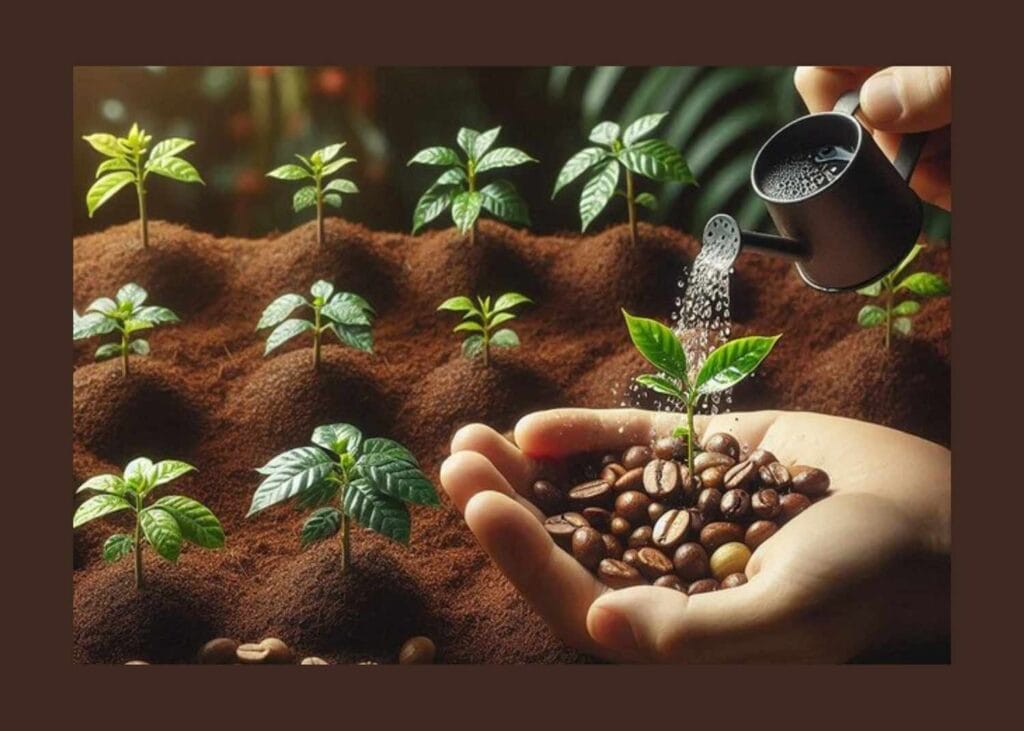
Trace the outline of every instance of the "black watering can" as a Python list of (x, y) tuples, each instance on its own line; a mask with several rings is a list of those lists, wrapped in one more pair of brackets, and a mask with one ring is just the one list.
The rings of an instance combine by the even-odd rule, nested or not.
[(811, 114), (797, 119), (778, 130), (758, 151), (751, 168), (751, 185), (765, 203), (780, 236), (741, 230), (734, 218), (722, 213), (709, 219), (703, 234), (703, 248), (713, 248), (731, 263), (743, 248), (792, 259), (806, 284), (823, 291), (836, 292), (860, 288), (884, 276), (908, 254), (918, 238), (922, 222), (922, 204), (908, 183), (924, 142), (925, 133), (904, 135), (895, 162), (889, 161), (870, 135), (853, 116), (859, 104), (859, 91), (844, 93), (831, 112)]

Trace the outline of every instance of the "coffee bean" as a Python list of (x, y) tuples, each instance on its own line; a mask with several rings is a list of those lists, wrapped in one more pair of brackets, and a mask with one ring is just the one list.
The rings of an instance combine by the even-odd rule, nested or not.
[(630, 490), (637, 490), (642, 489), (643, 483), (644, 468), (638, 467), (627, 471), (617, 479), (612, 488), (617, 492), (622, 492)]
[(749, 493), (741, 489), (730, 489), (723, 494), (720, 506), (720, 510), (724, 519), (731, 521), (738, 522), (743, 520), (749, 516), (751, 509), (751, 498)]
[(720, 581), (720, 588), (722, 589), (733, 588), (747, 583), (747, 577), (744, 573), (738, 572), (727, 575)]
[(777, 461), (777, 460), (774, 454), (767, 450), (759, 448), (753, 451), (748, 457), (748, 461), (754, 463), (757, 468), (763, 467)]
[(285, 664), (293, 662), (294, 658), (294, 652), (281, 640), (274, 637), (269, 637), (262, 640), (259, 644), (269, 651), (264, 662), (275, 664)]
[(693, 582), (687, 589), (687, 594), (692, 595), (717, 591), (719, 588), (719, 582), (711, 577)]
[(613, 497), (612, 487), (602, 480), (594, 480), (575, 486), (568, 491), (568, 500), (571, 507), (575, 510), (581, 510), (586, 507), (606, 507), (611, 504)]
[(726, 472), (723, 480), (725, 489), (744, 489), (751, 492), (756, 486), (758, 478), (758, 467), (753, 463), (749, 461), (744, 461), (735, 465)]
[(643, 483), (645, 491), (653, 498), (660, 501), (666, 501), (672, 498), (680, 488), (680, 473), (678, 464), (672, 461), (657, 459), (648, 463), (643, 474)]
[(610, 532), (619, 539), (626, 539), (633, 530), (632, 525), (626, 519), (619, 516), (613, 516), (610, 525)]
[(674, 569), (673, 563), (666, 555), (656, 548), (650, 547), (639, 548), (637, 558), (639, 571), (649, 580), (653, 581), (666, 574), (671, 573)]
[(591, 571), (595, 570), (600, 562), (605, 557), (605, 544), (601, 533), (592, 527), (580, 527), (573, 533), (571, 543), (571, 550), (574, 557), (584, 566)]
[(709, 564), (712, 575), (720, 581), (730, 574), (744, 572), (751, 555), (750, 549), (742, 542), (734, 541), (722, 545), (712, 552)]
[(658, 439), (655, 443), (653, 449), (654, 455), (659, 458), (665, 460), (686, 460), (688, 453), (687, 443), (685, 438), (668, 436)]
[(788, 469), (780, 463), (776, 461), (764, 466), (760, 467), (758, 473), (761, 485), (782, 492), (788, 490), (791, 486), (791, 475)]
[(722, 494), (718, 489), (706, 487), (699, 495), (697, 503), (697, 508), (706, 522), (710, 522), (716, 519), (720, 516), (720, 506)]
[(569, 548), (572, 535), (577, 528), (589, 525), (586, 520), (581, 514), (572, 512), (548, 517), (544, 522), (544, 527), (555, 542), (564, 548)]
[(652, 452), (651, 448), (645, 445), (638, 445), (627, 448), (624, 452), (620, 463), (628, 470), (640, 467), (644, 467), (652, 457)]
[(779, 494), (774, 488), (765, 488), (755, 493), (751, 499), (751, 509), (753, 513), (758, 519), (769, 520), (776, 518), (779, 514), (781, 510), (781, 503)]
[(605, 546), (605, 555), (610, 558), (617, 559), (621, 559), (623, 552), (623, 547), (619, 539), (615, 536), (609, 533), (601, 535)]
[(612, 559), (605, 559), (599, 563), (597, 574), (600, 580), (610, 588), (617, 589), (640, 585), (646, 583), (638, 570), (624, 561)]
[(709, 572), (709, 560), (707, 552), (701, 544), (693, 542), (683, 544), (676, 549), (673, 559), (674, 568), (679, 577), (688, 581), (694, 581), (707, 576)]
[(562, 492), (555, 487), (551, 482), (544, 480), (538, 480), (531, 486), (531, 498), (533, 503), (543, 512), (549, 515), (562, 512), (565, 508), (565, 497)]
[(614, 509), (616, 514), (627, 520), (633, 525), (641, 525), (649, 520), (648, 508), (651, 502), (650, 498), (642, 492), (636, 491), (621, 492), (615, 500)]
[(719, 521), (706, 524), (700, 533), (700, 542), (710, 554), (726, 543), (742, 540), (745, 533), (743, 527), (735, 523)]
[(140, 660), (131, 660), (133, 661), (128, 661), (124, 663), (127, 666), (133, 666), (150, 665), (150, 663), (146, 661)]
[(680, 488), (681, 498), (684, 504), (691, 505), (695, 504), (700, 492), (704, 488), (702, 480), (696, 476), (692, 476), (685, 464), (679, 464), (680, 480)]
[(613, 485), (627, 471), (620, 465), (616, 463), (605, 466), (600, 472), (599, 479), (600, 479)]
[(794, 466), (792, 470), (792, 490), (796, 492), (811, 498), (818, 497), (827, 492), (830, 486), (830, 479), (827, 473), (820, 469), (812, 467)]
[(693, 463), (694, 472), (699, 475), (711, 467), (724, 467), (726, 470), (731, 467), (737, 462), (734, 458), (726, 454), (710, 451), (704, 451), (695, 456)]
[(203, 645), (198, 654), (198, 659), (200, 664), (232, 664), (237, 661), (236, 652), (239, 644), (236, 640), (229, 638), (222, 637), (213, 639)]
[(310, 656), (302, 659), (299, 665), (328, 665), (329, 663), (322, 659), (318, 657), (314, 656)]
[(589, 525), (594, 528), (603, 533), (608, 532), (610, 528), (612, 516), (611, 512), (603, 508), (589, 507), (582, 510), (582, 515)]
[(648, 507), (648, 518), (651, 524), (655, 524), (666, 511), (667, 509), (664, 504), (652, 501)]
[(623, 553), (621, 561), (634, 568), (638, 567), (638, 550), (634, 548), (627, 548)]
[(709, 488), (721, 491), (724, 489), (724, 478), (730, 468), (723, 466), (712, 466), (700, 473), (700, 479), (702, 484), (705, 489)]
[(628, 542), (628, 547), (638, 549), (652, 545), (652, 535), (653, 531), (651, 526), (641, 526), (633, 531), (629, 537)]
[(725, 454), (731, 457), (735, 460), (739, 460), (740, 452), (739, 442), (730, 434), (726, 433), (718, 433), (709, 437), (704, 446), (705, 451), (714, 452)]
[(653, 583), (654, 586), (664, 587), (685, 593), (685, 588), (679, 578), (672, 574), (667, 574), (656, 579)]
[(689, 533), (693, 536), (698, 536), (706, 522), (699, 510), (695, 506), (687, 509), (691, 517)]
[(790, 521), (805, 510), (810, 507), (811, 503), (810, 499), (801, 493), (791, 492), (781, 497), (780, 502), (780, 511), (779, 520), (783, 523)]
[(674, 548), (685, 540), (690, 533), (691, 514), (687, 511), (682, 509), (674, 509), (666, 512), (653, 527), (652, 536), (652, 541), (657, 548), (668, 550)]
[(259, 643), (247, 643), (239, 645), (236, 649), (236, 657), (238, 661), (244, 664), (262, 664), (266, 662), (270, 652), (268, 648)]
[(436, 655), (436, 647), (434, 642), (430, 638), (423, 636), (417, 636), (409, 639), (401, 647), (398, 660), (400, 665), (419, 664), (432, 664)]
[(768, 520), (759, 520), (750, 524), (745, 533), (744, 542), (752, 551), (762, 544), (778, 531), (778, 527), (776, 523)]

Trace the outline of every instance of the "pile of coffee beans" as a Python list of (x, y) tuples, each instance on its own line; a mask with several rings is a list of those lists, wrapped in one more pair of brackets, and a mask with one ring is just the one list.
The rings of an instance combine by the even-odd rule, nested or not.
[(752, 552), (786, 523), (827, 492), (831, 481), (823, 470), (802, 465), (786, 466), (767, 450), (757, 449), (742, 459), (739, 442), (726, 432), (712, 435), (694, 458), (692, 475), (687, 466), (687, 444), (684, 438), (665, 437), (649, 445), (635, 445), (618, 454), (607, 454), (583, 468), (588, 478), (564, 491), (549, 480), (538, 480), (532, 487), (532, 501), (548, 516), (544, 525), (554, 541), (612, 589), (652, 583), (693, 595), (746, 584), (746, 567)]

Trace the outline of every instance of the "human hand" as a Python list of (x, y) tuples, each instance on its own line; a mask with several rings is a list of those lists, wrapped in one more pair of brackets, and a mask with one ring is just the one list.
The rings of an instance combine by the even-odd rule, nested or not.
[(922, 199), (947, 210), (951, 210), (950, 148), (951, 100), (951, 70), (950, 66), (834, 67), (797, 67), (794, 80), (798, 91), (811, 112), (829, 111), (843, 93), (861, 87), (860, 109), (863, 122), (885, 153), (894, 159), (902, 133), (929, 131), (929, 135), (911, 180), (911, 186)]
[(614, 451), (672, 432), (680, 415), (634, 410), (561, 409), (530, 414), (515, 427), (516, 446), (485, 425), (464, 426), (452, 440), (452, 454), (441, 467), (441, 483), (486, 552), (549, 625), (566, 643), (605, 659), (629, 662), (839, 662), (888, 642), (929, 640), (949, 636), (950, 452), (943, 447), (888, 428), (847, 419), (802, 412), (751, 412), (697, 418), (696, 431), (704, 436), (723, 431), (734, 434), (746, 452), (762, 446), (785, 464), (807, 464), (822, 468), (831, 476), (831, 491), (756, 549), (747, 567), (748, 583), (726, 590), (692, 596), (653, 585), (611, 591), (566, 552), (556, 546), (541, 523), (544, 516), (523, 496), (537, 477), (538, 459), (562, 458), (577, 452)]

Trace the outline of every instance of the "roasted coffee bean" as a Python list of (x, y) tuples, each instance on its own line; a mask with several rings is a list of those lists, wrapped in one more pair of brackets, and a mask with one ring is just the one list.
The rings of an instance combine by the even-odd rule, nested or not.
[(706, 524), (700, 533), (700, 542), (710, 554), (726, 543), (743, 540), (745, 532), (742, 526), (735, 523), (719, 521)]
[(589, 525), (594, 528), (603, 533), (609, 532), (613, 514), (604, 508), (590, 507), (582, 510), (582, 515)]
[(716, 591), (720, 588), (718, 581), (712, 578), (705, 578), (691, 583), (687, 589), (687, 593), (690, 595), (705, 593)]
[(779, 520), (783, 523), (790, 521), (805, 510), (810, 507), (811, 503), (810, 499), (801, 493), (791, 492), (781, 497), (780, 502), (781, 509), (780, 510)]
[(550, 482), (545, 480), (538, 480), (531, 486), (531, 498), (533, 503), (543, 512), (548, 515), (563, 512), (566, 506), (565, 495)]
[(727, 471), (723, 479), (723, 485), (726, 490), (733, 489), (743, 489), (749, 491), (753, 491), (757, 484), (759, 478), (758, 473), (758, 467), (753, 463), (749, 461), (743, 461), (735, 465)]
[(651, 458), (653, 453), (650, 447), (645, 445), (638, 445), (627, 448), (622, 456), (620, 463), (628, 470), (640, 467), (644, 467)]
[(400, 649), (398, 661), (400, 665), (417, 664), (432, 664), (436, 655), (436, 647), (434, 642), (430, 638), (423, 636), (417, 636), (411, 638), (404, 643)]
[(674, 568), (679, 577), (687, 581), (694, 581), (707, 576), (709, 572), (709, 558), (707, 552), (701, 544), (693, 542), (683, 544), (676, 549), (673, 559)]
[(778, 531), (778, 525), (772, 521), (766, 520), (758, 520), (750, 524), (745, 533), (744, 542), (752, 551), (762, 544)]
[(634, 530), (629, 536), (628, 543), (628, 547), (638, 549), (652, 545), (652, 535), (653, 531), (651, 526), (645, 525)]
[(617, 482), (617, 480), (627, 471), (620, 465), (616, 463), (605, 466), (600, 472), (599, 479), (613, 485)]
[(691, 516), (690, 529), (690, 534), (693, 536), (698, 536), (703, 527), (706, 522), (699, 510), (695, 506), (687, 509)]
[(648, 507), (648, 517), (651, 524), (655, 524), (666, 511), (667, 509), (664, 504), (652, 501)]
[(621, 493), (630, 490), (640, 490), (643, 486), (643, 482), (644, 468), (638, 467), (627, 471), (617, 479), (613, 486), (614, 491)]
[(690, 534), (691, 515), (686, 509), (674, 509), (666, 512), (653, 527), (652, 540), (656, 547), (665, 550), (673, 549), (685, 540)]
[(653, 581), (663, 575), (671, 573), (674, 569), (672, 561), (661, 551), (656, 548), (650, 547), (639, 548), (637, 557), (638, 569), (648, 580)]
[(740, 455), (740, 447), (738, 442), (731, 434), (725, 433), (718, 433), (709, 437), (704, 446), (705, 451), (714, 452), (725, 454), (731, 457), (735, 460), (738, 460)]
[(589, 525), (585, 518), (580, 513), (572, 512), (568, 512), (558, 515), (550, 516), (545, 520), (544, 525), (549, 534), (556, 543), (567, 550), (569, 550), (570, 546), (571, 537), (577, 528)]
[(302, 659), (299, 665), (327, 665), (330, 664), (321, 658), (314, 656), (310, 656)]
[(239, 645), (236, 649), (236, 657), (239, 662), (245, 664), (262, 664), (266, 662), (270, 652), (269, 648), (265, 647), (259, 643), (246, 643)]
[(761, 485), (768, 488), (772, 488), (780, 492), (784, 492), (791, 487), (791, 475), (788, 469), (784, 465), (776, 461), (767, 465), (760, 467), (758, 473)]
[(131, 666), (150, 665), (150, 663), (146, 661), (140, 660), (132, 660), (124, 663), (127, 666)]
[(638, 570), (624, 561), (612, 559), (605, 559), (599, 563), (597, 574), (600, 580), (610, 588), (617, 589), (641, 585), (646, 583)]
[(720, 581), (720, 588), (724, 589), (737, 587), (747, 583), (747, 577), (744, 573), (738, 572), (727, 575)]
[(725, 476), (730, 468), (723, 466), (712, 466), (700, 473), (700, 481), (705, 489), (709, 488), (721, 491), (725, 489)]
[(198, 659), (200, 664), (234, 664), (237, 660), (236, 652), (239, 644), (235, 639), (221, 637), (209, 641), (199, 650)]
[(293, 662), (294, 658), (294, 652), (281, 640), (274, 637), (269, 637), (262, 640), (259, 644), (269, 651), (265, 661), (266, 663), (281, 664), (285, 664)]
[(693, 468), (695, 473), (699, 475), (711, 467), (721, 467), (726, 470), (731, 467), (736, 463), (735, 459), (729, 455), (711, 451), (705, 451), (696, 455), (693, 462)]
[(575, 510), (581, 510), (586, 507), (607, 507), (612, 503), (613, 493), (611, 486), (602, 480), (594, 480), (575, 486), (568, 491), (568, 500), (571, 507)]
[(686, 460), (688, 453), (687, 442), (685, 438), (668, 436), (658, 439), (655, 443), (653, 449), (654, 455), (658, 458), (665, 460)]
[(792, 490), (796, 492), (811, 498), (818, 497), (827, 492), (830, 486), (830, 479), (827, 473), (820, 469), (812, 467), (794, 466), (791, 471), (792, 475)]
[(591, 527), (580, 527), (572, 534), (571, 549), (573, 555), (580, 563), (591, 571), (595, 570), (600, 562), (605, 557), (605, 545), (601, 532)]
[(753, 513), (757, 518), (765, 520), (771, 520), (777, 517), (781, 510), (781, 503), (779, 493), (774, 488), (765, 488), (755, 493), (751, 499), (751, 509)]
[(605, 546), (605, 555), (610, 558), (617, 559), (621, 559), (623, 552), (623, 547), (619, 539), (615, 536), (609, 533), (606, 533), (601, 536)]
[(638, 550), (634, 548), (628, 548), (624, 550), (621, 561), (632, 567), (636, 568), (638, 564)]
[(723, 494), (720, 506), (720, 510), (724, 519), (737, 522), (745, 519), (750, 515), (751, 507), (751, 498), (749, 493), (741, 489), (730, 489)]
[(641, 525), (649, 520), (648, 510), (651, 500), (646, 494), (638, 491), (627, 491), (618, 495), (614, 504), (615, 514), (627, 520), (633, 525)]
[(610, 525), (610, 532), (618, 538), (625, 539), (632, 533), (633, 529), (631, 523), (620, 516), (613, 516)]
[(751, 555), (750, 549), (742, 542), (736, 541), (724, 544), (712, 552), (709, 563), (711, 573), (717, 580), (721, 581), (730, 574), (744, 572)]
[(777, 460), (774, 454), (767, 450), (759, 448), (755, 450), (748, 456), (747, 460), (755, 464), (757, 468), (763, 467), (777, 461)]
[(675, 496), (680, 487), (680, 473), (678, 463), (669, 460), (655, 459), (646, 465), (643, 475), (643, 486), (648, 495), (659, 501), (667, 501)]
[(713, 521), (720, 516), (720, 505), (722, 497), (722, 493), (718, 489), (706, 487), (699, 495), (696, 506), (705, 520), (705, 523)]
[(685, 593), (685, 588), (684, 586), (678, 577), (672, 574), (667, 574), (656, 579), (653, 583), (654, 586), (664, 587)]
[(687, 505), (694, 505), (700, 493), (704, 486), (702, 480), (698, 477), (692, 476), (685, 464), (679, 464), (680, 480), (680, 490), (682, 502)]

